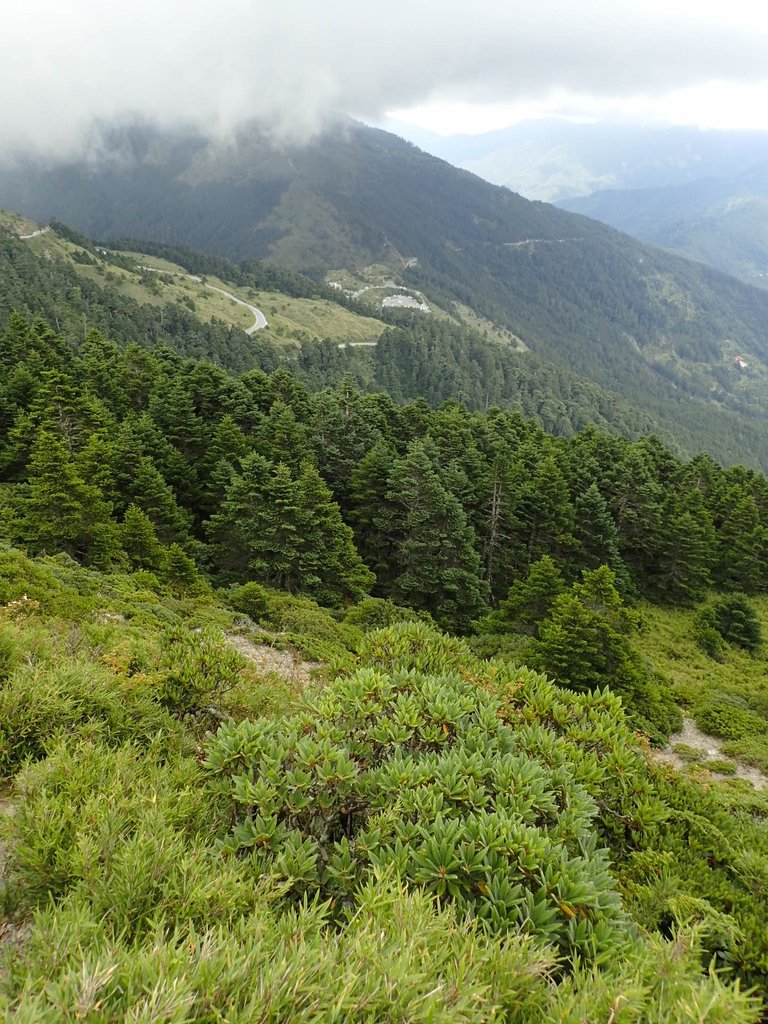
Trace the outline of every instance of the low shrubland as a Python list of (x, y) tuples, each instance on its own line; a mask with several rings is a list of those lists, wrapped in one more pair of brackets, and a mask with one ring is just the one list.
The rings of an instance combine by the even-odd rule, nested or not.
[[(8, 935), (0, 977), (0, 1015), (23, 1022), (214, 1021), (503, 1021), (520, 1024), (663, 1021), (738, 1024), (760, 1019), (759, 1003), (736, 983), (763, 985), (768, 977), (766, 800), (740, 789), (705, 791), (650, 762), (616, 696), (603, 689), (572, 692), (506, 659), (481, 659), (468, 643), (378, 604), (334, 615), (303, 601), (266, 594), (270, 607), (228, 610), (209, 593), (181, 598), (120, 576), (102, 578), (55, 560), (29, 561), (13, 553), (15, 579), (0, 616), (2, 776), (15, 812), (0, 819), (5, 853), (0, 886), (0, 948)], [(232, 630), (285, 643), (287, 618), (304, 615), (307, 643), (327, 644), (337, 662), (327, 683), (301, 691), (273, 684), (227, 645)], [(133, 590), (148, 597), (139, 622), (128, 613)]]

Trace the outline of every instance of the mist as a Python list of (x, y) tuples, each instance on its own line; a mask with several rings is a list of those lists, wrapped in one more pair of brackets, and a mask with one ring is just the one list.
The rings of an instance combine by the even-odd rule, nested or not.
[(536, 4), (482, 0), (473, 3), (427, 0), (369, 5), (342, 0), (275, 2), (226, 0), (213, 4), (176, 0), (70, 0), (26, 0), (3, 14), (0, 56), (4, 101), (0, 106), (0, 157), (22, 153), (57, 157), (77, 154), (94, 141), (94, 124), (140, 119), (164, 128), (185, 125), (218, 139), (229, 139), (243, 121), (258, 121), (277, 139), (300, 141), (316, 135), (332, 111), (370, 119), (382, 116), (387, 109), (431, 101), (505, 102), (539, 98), (560, 90), (610, 97), (655, 94), (716, 79), (742, 83), (756, 82), (765, 77), (766, 27), (741, 18), (725, 23), (704, 4), (690, 10), (592, 0), (579, 5), (553, 0)]

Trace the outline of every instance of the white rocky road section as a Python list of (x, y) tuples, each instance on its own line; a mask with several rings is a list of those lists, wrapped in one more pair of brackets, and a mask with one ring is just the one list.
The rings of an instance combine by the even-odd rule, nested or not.
[(312, 681), (312, 672), (321, 667), (321, 663), (304, 660), (300, 653), (294, 649), (284, 650), (277, 649), (270, 644), (257, 644), (247, 636), (240, 634), (228, 634), (225, 638), (227, 644), (256, 666), (258, 670), (266, 674), (274, 673), (304, 690)]
[(667, 745), (662, 750), (653, 752), (654, 759), (671, 765), (680, 770), (693, 766), (676, 753), (675, 748), (679, 743), (700, 751), (704, 756), (702, 760), (693, 764), (707, 768), (709, 761), (728, 760), (736, 765), (736, 771), (727, 777), (748, 780), (758, 790), (768, 787), (768, 777), (756, 768), (745, 765), (723, 754), (721, 741), (702, 732), (692, 719), (684, 719), (682, 731), (671, 736)]
[(258, 330), (268, 327), (268, 321), (261, 310), (234, 295), (228, 291), (203, 281), (199, 275), (184, 274), (155, 267), (140, 265), (138, 269), (154, 273), (166, 274), (194, 281), (202, 285), (207, 289), (218, 292), (238, 304), (248, 309), (254, 317), (254, 324), (245, 330), (246, 334), (251, 335)]
[(48, 233), (51, 229), (49, 225), (47, 225), (29, 234), (25, 234), (17, 236), (22, 240), (28, 240)]

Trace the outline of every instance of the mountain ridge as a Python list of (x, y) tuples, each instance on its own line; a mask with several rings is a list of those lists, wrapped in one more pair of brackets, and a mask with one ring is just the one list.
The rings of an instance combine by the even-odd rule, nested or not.
[[(44, 170), (30, 166), (0, 174), (0, 204), (21, 199), (20, 212), (45, 220), (52, 213), (99, 238), (154, 235), (156, 241), (202, 246), (214, 254), (264, 257), (327, 281), (345, 269), (359, 275), (375, 264), (450, 316), (463, 306), (522, 341), (534, 357), (593, 382), (654, 415), (666, 429), (696, 435), (703, 417), (731, 417), (726, 433), (743, 430), (743, 458), (760, 458), (768, 393), (768, 301), (763, 294), (717, 272), (641, 244), (600, 224), (499, 188), (424, 153), (393, 135), (347, 122), (302, 149), (270, 149), (263, 137), (250, 132), (235, 146), (205, 149), (201, 140), (136, 128), (111, 142), (120, 159), (100, 166), (82, 164)], [(738, 354), (750, 364), (746, 373), (734, 360)]]

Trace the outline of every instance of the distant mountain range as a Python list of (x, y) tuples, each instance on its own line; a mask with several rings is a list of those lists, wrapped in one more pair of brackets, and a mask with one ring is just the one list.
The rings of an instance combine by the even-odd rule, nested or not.
[(526, 199), (435, 158), (391, 134), (344, 121), (306, 148), (276, 149), (255, 130), (244, 132), (236, 144), (214, 148), (198, 136), (164, 133), (142, 126), (106, 133), (100, 159), (55, 166), (26, 163), (0, 172), (0, 205), (43, 222), (53, 216), (101, 240), (132, 238), (188, 246), (232, 258), (259, 257), (324, 280), (382, 278), (425, 296), (430, 308), (452, 314), (468, 309), (476, 322), (515, 335), (534, 357), (598, 383), (651, 416), (689, 449), (709, 444), (708, 438), (729, 436), (728, 459), (754, 458), (768, 446), (768, 295), (708, 268), (648, 247), (593, 220)]
[(605, 123), (583, 124), (555, 118), (522, 122), (511, 127), (475, 135), (459, 134), (443, 136), (391, 121), (387, 127), (431, 153), (496, 184), (505, 186), (529, 198), (558, 203), (601, 190), (651, 189), (690, 184), (707, 177), (735, 177), (768, 159), (768, 132), (706, 130), (684, 126), (650, 126)]
[(561, 203), (565, 208), (593, 217), (652, 244), (663, 246), (712, 265), (749, 283), (768, 289), (768, 160), (734, 177), (712, 177), (677, 186), (664, 188), (599, 191), (591, 195)]

